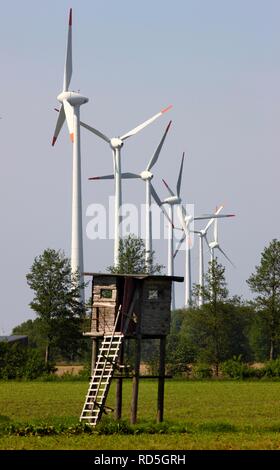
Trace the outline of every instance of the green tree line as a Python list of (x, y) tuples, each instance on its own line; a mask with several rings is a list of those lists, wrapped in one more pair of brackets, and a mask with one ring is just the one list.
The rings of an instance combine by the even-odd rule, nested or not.
[[(280, 354), (280, 242), (275, 239), (264, 249), (259, 263), (247, 282), (254, 296), (254, 300), (246, 301), (236, 296), (230, 297), (225, 276), (225, 268), (215, 260), (209, 264), (202, 289), (197, 285), (193, 285), (194, 303), (190, 309), (180, 309), (172, 312), (171, 330), (167, 345), (167, 363), (173, 373), (185, 372), (188, 364), (202, 364), (211, 365), (218, 376), (222, 362), (238, 357), (245, 362), (261, 362), (277, 359)], [(34, 293), (34, 297), (30, 305), (36, 315), (36, 319), (27, 321), (13, 329), (13, 334), (26, 334), (29, 338), (29, 347), (37, 350), (40, 356), (44, 358), (46, 366), (50, 361), (90, 361), (90, 341), (84, 338), (82, 333), (89, 330), (89, 319), (85, 309), (85, 305), (81, 305), (79, 294), (81, 286), (78, 278), (71, 275), (70, 262), (61, 251), (46, 249), (41, 256), (36, 257), (27, 276), (27, 282)], [(145, 272), (145, 243), (140, 239), (131, 235), (121, 242), (119, 267), (115, 268), (109, 267), (108, 271), (120, 273), (124, 271), (128, 274)], [(147, 345), (144, 349), (143, 359), (152, 362), (156, 362), (155, 351)], [(150, 273), (160, 273), (163, 267), (154, 262), (152, 253)], [(203, 299), (203, 305), (198, 307), (197, 301), (200, 294)]]

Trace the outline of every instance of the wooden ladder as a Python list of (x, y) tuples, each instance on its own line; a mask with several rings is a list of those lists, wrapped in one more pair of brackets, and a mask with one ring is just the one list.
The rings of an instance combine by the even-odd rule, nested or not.
[(105, 404), (113, 375), (117, 362), (124, 335), (121, 333), (116, 333), (116, 328), (121, 308), (120, 305), (112, 334), (104, 336), (99, 352), (94, 372), (90, 382), (83, 409), (80, 417), (80, 421), (87, 421), (90, 425), (95, 426), (101, 418), (103, 412), (105, 408)]
[(106, 400), (117, 361), (120, 349), (123, 339), (123, 334), (116, 334), (114, 335), (105, 335), (97, 359), (97, 361), (93, 376), (90, 382), (83, 409), (80, 417), (80, 421), (85, 420), (94, 427), (100, 419), (104, 410)]

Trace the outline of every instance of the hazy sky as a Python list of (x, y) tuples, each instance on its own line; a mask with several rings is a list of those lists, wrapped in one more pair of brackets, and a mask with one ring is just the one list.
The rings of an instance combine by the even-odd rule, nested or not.
[[(172, 127), (155, 170), (154, 184), (162, 198), (167, 195), (161, 181), (163, 176), (175, 187), (182, 150), (187, 153), (182, 188), (183, 201), (195, 204), (196, 214), (212, 211), (217, 204), (224, 203), (226, 211), (235, 212), (236, 218), (223, 221), (219, 224), (221, 245), (236, 264), (236, 270), (225, 261), (227, 279), (231, 293), (249, 297), (246, 280), (260, 259), (260, 253), (272, 238), (279, 238), (279, 207), (280, 47), (280, 2), (276, 0), (146, 0), (60, 1), (11, 0), (1, 4), (0, 30), (1, 84), (1, 102), (0, 113), (2, 177), (0, 186), (2, 223), (0, 238), (2, 266), (1, 272), (0, 333), (8, 334), (14, 326), (34, 316), (28, 305), (32, 298), (25, 277), (35, 257), (48, 247), (60, 248), (70, 255), (72, 149), (65, 127), (54, 149), (50, 146), (57, 115), (52, 109), (57, 105), (56, 95), (61, 92), (69, 6), (73, 6), (73, 76), (70, 89), (79, 90), (91, 99), (81, 110), (82, 119), (111, 136), (123, 134), (172, 102), (174, 109), (127, 143), (122, 154), (123, 171), (142, 171), (160, 139), (169, 119), (173, 120)], [(112, 263), (113, 241), (90, 241), (85, 233), (90, 217), (86, 217), (86, 209), (93, 203), (107, 204), (108, 196), (113, 194), (113, 182), (88, 182), (87, 177), (112, 172), (112, 159), (109, 147), (93, 135), (82, 132), (84, 243), (85, 269), (89, 271), (103, 270)], [(124, 202), (144, 203), (144, 185), (139, 181), (125, 181), (123, 188)], [(167, 241), (157, 241), (154, 246), (159, 263), (167, 264)], [(184, 276), (184, 255), (180, 253), (176, 262), (176, 274)], [(193, 251), (193, 275), (197, 280), (197, 242)], [(183, 304), (183, 285), (177, 287), (177, 307)]]

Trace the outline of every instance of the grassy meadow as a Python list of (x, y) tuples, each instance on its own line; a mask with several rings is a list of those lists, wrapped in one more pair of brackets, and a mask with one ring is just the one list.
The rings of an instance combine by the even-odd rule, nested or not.
[[(64, 434), (45, 436), (24, 436), (0, 434), (0, 449), (137, 449), (280, 449), (280, 382), (257, 381), (253, 382), (223, 381), (184, 381), (170, 380), (166, 382), (165, 397), (165, 420), (169, 425), (167, 433), (156, 433), (142, 432), (138, 435), (108, 434), (86, 434), (72, 435)], [(77, 424), (88, 385), (86, 382), (71, 381), (51, 382), (23, 382), (9, 381), (0, 383), (0, 426), (15, 423), (27, 423), (71, 426)], [(145, 380), (140, 385), (138, 421), (144, 427), (156, 421), (157, 382)], [(129, 420), (131, 391), (131, 381), (124, 382), (123, 419)], [(113, 382), (107, 402), (108, 405), (114, 406), (115, 385)], [(185, 430), (178, 432), (173, 431), (179, 424)]]

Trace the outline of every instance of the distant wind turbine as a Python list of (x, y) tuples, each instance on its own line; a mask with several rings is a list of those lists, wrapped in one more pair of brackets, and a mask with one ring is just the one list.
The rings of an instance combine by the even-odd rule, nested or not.
[(209, 248), (210, 248), (211, 258), (212, 263), (214, 259), (214, 250), (219, 250), (223, 255), (230, 263), (234, 268), (235, 266), (234, 264), (225, 252), (221, 247), (218, 240), (218, 222), (216, 218), (214, 221), (214, 240), (208, 244)]
[[(191, 238), (191, 233), (190, 226), (193, 220), (203, 220), (221, 218), (219, 217), (224, 217), (218, 214), (207, 214), (195, 217), (187, 213), (180, 196), (181, 183), (184, 160), (184, 152), (183, 154), (179, 174), (177, 184), (177, 193), (176, 196), (164, 179), (163, 181), (170, 195), (170, 197), (164, 200), (163, 203), (167, 203), (173, 205), (177, 205), (177, 210), (182, 229), (184, 232), (178, 246), (180, 246), (183, 241), (186, 240), (185, 257), (185, 307), (188, 308), (192, 305), (191, 286), (192, 285), (191, 278), (191, 248), (190, 244)], [(174, 241), (173, 233), (173, 229), (170, 227), (168, 254), (169, 263), (168, 264), (170, 271), (174, 273), (174, 259), (179, 249), (178, 247), (174, 254), (173, 239)], [(170, 208), (170, 212), (169, 215), (174, 226), (173, 213), (173, 209)]]
[[(224, 206), (222, 205), (212, 214), (217, 217), (212, 217), (207, 224), (204, 229), (198, 230), (194, 230), (193, 233), (197, 234), (199, 238), (199, 285), (202, 289), (204, 285), (204, 240), (205, 240), (210, 250), (210, 246), (207, 237), (207, 233), (212, 224), (219, 218), (223, 218), (234, 217), (234, 214), (225, 214), (219, 215)], [(180, 241), (174, 254), (174, 258), (178, 252), (181, 245), (185, 239), (185, 232)], [(198, 305), (201, 306), (203, 305), (203, 300), (202, 291), (200, 290), (198, 301)]]

